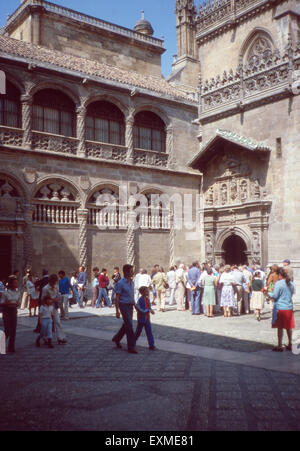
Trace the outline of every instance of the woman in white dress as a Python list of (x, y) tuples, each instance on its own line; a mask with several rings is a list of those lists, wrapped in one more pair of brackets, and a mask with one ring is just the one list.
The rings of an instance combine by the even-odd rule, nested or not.
[(231, 267), (228, 265), (226, 265), (222, 274), (220, 278), (219, 283), (222, 287), (221, 300), (220, 306), (223, 307), (224, 315), (224, 317), (231, 317), (232, 315), (232, 310), (235, 304), (235, 299), (233, 285), (234, 287), (234, 281), (233, 277), (231, 273)]

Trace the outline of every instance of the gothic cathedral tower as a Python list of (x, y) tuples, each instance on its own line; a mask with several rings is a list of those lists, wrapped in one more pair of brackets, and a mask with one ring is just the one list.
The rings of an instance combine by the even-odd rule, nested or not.
[(200, 67), (197, 53), (196, 36), (196, 7), (193, 0), (176, 0), (176, 7), (175, 11), (177, 20), (177, 53), (172, 68), (172, 73), (168, 80), (170, 81), (196, 88), (198, 83), (198, 78)]

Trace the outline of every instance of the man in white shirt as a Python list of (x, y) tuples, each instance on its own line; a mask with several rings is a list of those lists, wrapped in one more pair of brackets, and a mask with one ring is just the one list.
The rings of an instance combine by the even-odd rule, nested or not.
[(169, 295), (169, 305), (174, 305), (175, 303), (175, 294), (177, 285), (176, 282), (176, 275), (174, 266), (172, 266), (167, 274), (166, 274), (169, 286), (169, 291), (168, 289)]

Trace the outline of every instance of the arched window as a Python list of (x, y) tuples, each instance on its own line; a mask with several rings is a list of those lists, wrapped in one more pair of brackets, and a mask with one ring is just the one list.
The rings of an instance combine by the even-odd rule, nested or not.
[(71, 137), (75, 137), (75, 106), (72, 100), (68, 96), (61, 92), (53, 89), (44, 89), (34, 95), (33, 104), (33, 130)]
[(255, 67), (262, 62), (267, 63), (272, 55), (274, 48), (272, 41), (266, 33), (258, 32), (253, 38), (249, 45), (247, 50), (244, 55), (244, 62), (248, 64), (250, 68)]
[(152, 150), (160, 152), (166, 152), (166, 138), (165, 125), (161, 118), (153, 112), (147, 111), (143, 111), (136, 114), (135, 118), (134, 129), (134, 147), (139, 149)]
[(12, 84), (7, 80), (6, 85), (6, 94), (0, 96), (0, 121), (1, 125), (4, 125), (10, 127), (21, 128), (21, 112), (20, 93), (18, 89)]
[(100, 101), (90, 104), (87, 109), (86, 130), (86, 139), (92, 141), (115, 144), (118, 145), (125, 145), (125, 122), (123, 113), (119, 109), (118, 107), (111, 103), (106, 101)]

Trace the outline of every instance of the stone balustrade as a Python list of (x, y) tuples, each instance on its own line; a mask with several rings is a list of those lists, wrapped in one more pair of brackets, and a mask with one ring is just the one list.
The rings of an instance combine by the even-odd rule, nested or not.
[(74, 205), (64, 205), (56, 203), (35, 203), (33, 213), (33, 223), (44, 224), (69, 224), (78, 225), (78, 219), (77, 212), (78, 206)]
[[(37, 131), (33, 131), (30, 146), (33, 150), (40, 151), (45, 151), (73, 155), (79, 155), (78, 148), (79, 144), (79, 140), (75, 138), (58, 135)], [(126, 163), (127, 159), (128, 147), (90, 141), (85, 141), (86, 147), (86, 153), (85, 158), (95, 158), (101, 160), (105, 160)], [(162, 153), (149, 150), (135, 149), (134, 152), (135, 153), (134, 164), (139, 165), (162, 167), (167, 167), (168, 157), (167, 153)], [(0, 125), (0, 145), (23, 148), (24, 146), (23, 140), (24, 130)]]
[(0, 144), (16, 147), (22, 147), (23, 141), (23, 130), (21, 129), (11, 128), (13, 127), (0, 126)]
[(126, 162), (127, 153), (127, 149), (125, 146), (121, 146), (110, 144), (101, 143), (92, 141), (86, 141), (86, 153), (87, 157), (97, 158), (100, 159), (117, 161), (122, 162)]
[(77, 155), (78, 139), (70, 137), (68, 137), (52, 134), (41, 132), (33, 132), (32, 141), (32, 148), (36, 150), (45, 150), (53, 152), (58, 152), (60, 153)]

